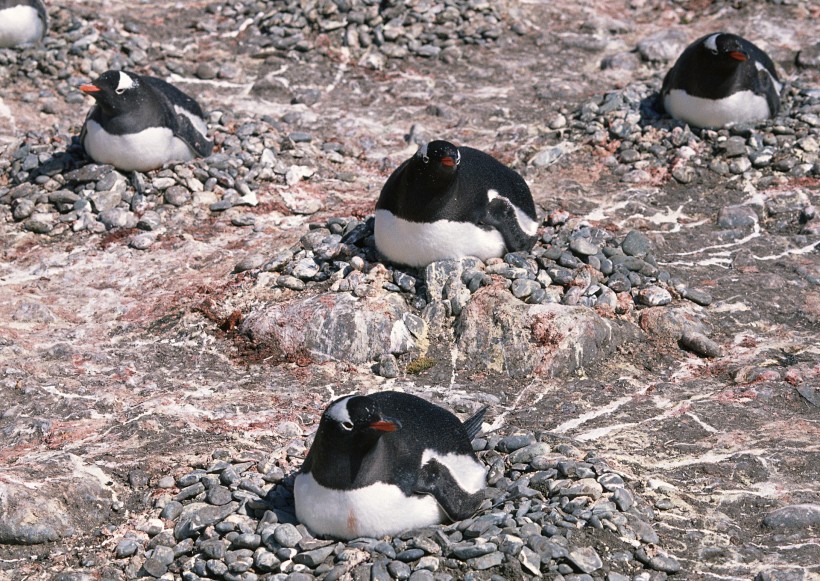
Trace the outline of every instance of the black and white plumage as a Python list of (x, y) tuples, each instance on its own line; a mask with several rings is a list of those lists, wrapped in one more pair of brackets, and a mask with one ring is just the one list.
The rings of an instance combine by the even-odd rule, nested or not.
[(767, 54), (751, 42), (737, 35), (721, 32), (717, 32), (702, 37), (687, 47), (667, 74), (662, 85), (661, 100), (664, 109), (673, 117), (698, 127), (711, 128), (766, 119), (777, 114), (780, 103), (779, 94), (782, 88), (773, 63)]
[(314, 441), (294, 485), (296, 518), (315, 534), (345, 539), (362, 536), (377, 537), (396, 534), (405, 530), (467, 518), (476, 512), (484, 497), (481, 491), (486, 485), (486, 469), (473, 452), (470, 441), (479, 431), (485, 408), (463, 423), (449, 411), (416, 396), (388, 391), (365, 396), (347, 396), (332, 402), (324, 412)]
[(44, 37), (48, 29), (48, 19), (45, 7), (41, 0), (0, 0), (0, 48), (10, 47), (37, 42)]
[(375, 243), (380, 253), (390, 261), (411, 266), (421, 267), (438, 260), (475, 256), (483, 260), (502, 256), (507, 252), (531, 249), (535, 242), (538, 223), (535, 206), (528, 186), (520, 175), (488, 154), (469, 147), (458, 147), (446, 141), (436, 140), (423, 146), (391, 174), (382, 189), (375, 211)]
[(94, 98), (96, 103), (85, 120), (80, 139), (87, 154), (96, 162), (110, 164), (123, 171), (150, 171), (173, 161), (187, 161), (197, 156), (205, 157), (211, 154), (214, 145), (207, 138), (207, 129), (203, 112), (196, 101), (175, 87), (160, 79), (128, 72), (111, 70), (104, 73), (92, 83), (81, 85), (80, 90)]

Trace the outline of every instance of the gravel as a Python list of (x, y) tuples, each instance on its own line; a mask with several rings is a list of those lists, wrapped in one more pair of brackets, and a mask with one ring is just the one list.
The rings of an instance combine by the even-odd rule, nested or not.
[[(707, 180), (709, 171), (724, 176), (741, 176), (741, 181), (727, 186), (738, 189), (767, 188), (785, 183), (788, 179), (819, 175), (817, 144), (820, 98), (818, 91), (795, 80), (784, 88), (780, 113), (776, 117), (753, 125), (739, 125), (716, 130), (694, 128), (660, 113), (657, 103), (659, 84), (636, 83), (585, 102), (569, 113), (569, 133), (562, 136), (565, 141), (588, 144), (599, 149), (613, 173), (626, 183), (665, 181), (671, 178), (683, 184), (692, 184)], [(676, 50), (680, 39), (666, 38), (681, 31), (660, 32), (648, 40), (651, 47), (659, 40)], [(645, 45), (641, 42), (639, 49), (646, 60), (669, 61), (664, 55), (652, 56), (653, 52), (644, 53)]]
[[(605, 461), (547, 433), (489, 434), (473, 441), (479, 457), (489, 468), (486, 498), (477, 514), (463, 521), (420, 529), (381, 539), (361, 538), (346, 542), (316, 538), (295, 520), (292, 491), (293, 477), (312, 436), (290, 448), (299, 454), (248, 452), (226, 457), (224, 450), (215, 451), (209, 464), (195, 467), (175, 480), (179, 490), (156, 487), (155, 516), (117, 542), (113, 550), (115, 561), (126, 573), (140, 571), (157, 578), (170, 571), (188, 581), (206, 577), (246, 580), (337, 579), (349, 574), (356, 578), (387, 579), (440, 579), (471, 578), (477, 570), (504, 577), (517, 570), (521, 576), (587, 575), (589, 579), (630, 578), (653, 571), (671, 573), (681, 570), (678, 561), (660, 547), (652, 526), (653, 508), (632, 489), (625, 476), (612, 470)], [(177, 502), (180, 491), (200, 485), (198, 494)], [(215, 503), (215, 490), (232, 495), (230, 504)], [(770, 527), (791, 519), (777, 514), (765, 521)]]

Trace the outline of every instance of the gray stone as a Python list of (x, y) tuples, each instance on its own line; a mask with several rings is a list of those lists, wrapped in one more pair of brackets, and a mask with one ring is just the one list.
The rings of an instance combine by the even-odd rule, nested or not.
[(524, 278), (520, 278), (513, 281), (511, 288), (512, 293), (516, 298), (523, 299), (528, 297), (541, 288), (539, 283), (534, 280), (530, 280)]
[(266, 262), (266, 257), (260, 254), (252, 254), (245, 257), (236, 264), (233, 270), (234, 273), (238, 273), (259, 268)]
[(264, 550), (258, 550), (254, 555), (254, 565), (260, 572), (275, 572), (279, 567), (281, 562), (274, 554), (263, 549)]
[(99, 213), (99, 221), (105, 225), (107, 229), (123, 228), (136, 223), (136, 218), (130, 211), (122, 208), (112, 208)]
[(553, 146), (544, 149), (538, 152), (530, 159), (529, 163), (538, 168), (546, 167), (554, 163), (563, 155), (565, 148), (560, 146)]
[(522, 448), (529, 446), (534, 443), (535, 437), (531, 434), (514, 434), (505, 437), (500, 440), (496, 446), (496, 449), (503, 452), (513, 452)]
[(233, 545), (236, 547), (253, 550), (259, 548), (261, 544), (261, 537), (259, 534), (251, 533), (242, 533), (233, 540)]
[(327, 546), (309, 551), (300, 553), (293, 557), (293, 561), (298, 564), (302, 564), (311, 568), (315, 568), (334, 552), (335, 546), (332, 544)]
[(613, 499), (620, 511), (626, 512), (634, 505), (634, 498), (630, 491), (625, 488), (616, 488), (613, 495)]
[(680, 339), (681, 346), (705, 357), (713, 358), (722, 356), (722, 350), (720, 346), (705, 335), (697, 331), (687, 329), (683, 333)]
[(575, 253), (582, 256), (591, 256), (597, 254), (599, 250), (598, 246), (594, 244), (585, 238), (575, 238), (570, 243), (570, 249)]
[(306, 287), (306, 283), (300, 279), (294, 276), (288, 275), (283, 275), (277, 278), (276, 284), (281, 287), (296, 291), (303, 291)]
[(763, 524), (768, 527), (773, 528), (802, 528), (806, 529), (820, 525), (820, 504), (806, 503), (786, 506), (770, 512), (763, 518)]
[(153, 558), (148, 558), (143, 564), (143, 568), (146, 573), (151, 576), (157, 578), (162, 577), (167, 571), (167, 565), (164, 564), (157, 559)]
[(737, 205), (733, 206), (728, 206), (724, 207), (719, 211), (717, 221), (718, 225), (724, 228), (740, 228), (753, 226), (758, 222), (758, 218), (754, 209), (749, 206), (743, 205)]
[(570, 498), (574, 498), (580, 496), (586, 496), (590, 497), (594, 500), (599, 499), (603, 491), (603, 487), (595, 480), (591, 478), (583, 478), (573, 483), (571, 486), (561, 489), (561, 495)]
[(151, 247), (154, 243), (156, 239), (154, 235), (147, 233), (132, 236), (129, 240), (129, 246), (137, 250), (145, 250)]
[(311, 258), (304, 258), (297, 262), (293, 269), (293, 275), (303, 280), (311, 280), (320, 270), (320, 266)]
[(122, 197), (119, 192), (105, 191), (91, 193), (89, 197), (93, 205), (95, 210), (99, 213), (116, 208), (122, 201)]
[(378, 372), (380, 376), (387, 378), (394, 378), (398, 376), (399, 372), (397, 359), (392, 353), (381, 354), (379, 361), (379, 367)]
[(580, 547), (569, 551), (567, 558), (577, 569), (584, 573), (590, 573), (602, 567), (603, 562), (597, 552), (591, 547)]
[(119, 559), (130, 557), (136, 554), (140, 547), (140, 545), (136, 539), (127, 538), (120, 541), (115, 548), (115, 557)]
[(540, 577), (541, 573), (540, 569), (541, 565), (541, 556), (537, 553), (528, 547), (524, 546), (518, 555), (518, 558), (521, 563), (523, 568), (529, 573)]
[(456, 322), (455, 331), (460, 361), (466, 368), (497, 371), (515, 377), (527, 376), (533, 373), (550, 376), (557, 376), (570, 373), (597, 360), (616, 348), (628, 327), (612, 320), (606, 320), (590, 309), (583, 307), (570, 307), (551, 303), (534, 305), (527, 305), (514, 298), (505, 288), (487, 287), (474, 295)]
[[(47, 464), (48, 473), (32, 463), (23, 466), (24, 474), (17, 474), (13, 465), (4, 467), (4, 480), (0, 488), (2, 507), (0, 511), (0, 544), (19, 545), (31, 545), (53, 542), (82, 533), (109, 521), (111, 504), (113, 499), (111, 491), (104, 488), (96, 478), (80, 478), (54, 471), (54, 467), (63, 462), (73, 471), (78, 460), (60, 459), (61, 454), (52, 458)], [(35, 481), (39, 484), (35, 490), (21, 483)]]
[(164, 201), (169, 204), (179, 207), (190, 202), (192, 198), (191, 193), (184, 186), (174, 185), (165, 190), (163, 195)]
[(310, 353), (313, 359), (320, 361), (331, 360), (342, 360), (357, 364), (374, 361), (381, 356), (386, 346), (391, 346), (391, 351), (396, 352), (403, 348), (395, 344), (399, 338), (409, 333), (402, 320), (409, 308), (403, 298), (394, 292), (362, 300), (347, 293), (328, 293), (319, 296), (293, 300), (287, 303), (272, 304), (263, 311), (252, 312), (243, 322), (240, 331), (253, 339), (256, 344), (270, 346), (283, 355), (301, 356), (305, 353)]
[(672, 302), (672, 296), (667, 290), (654, 285), (651, 285), (639, 290), (636, 299), (642, 304), (650, 306), (660, 306), (668, 304)]
[(172, 548), (168, 546), (162, 545), (157, 545), (151, 552), (150, 557), (155, 559), (161, 563), (166, 566), (170, 565), (174, 559), (174, 552)]
[[(239, 505), (236, 501), (223, 506), (214, 506), (197, 503), (185, 507), (174, 529), (174, 536), (178, 541), (187, 538), (194, 536), (201, 530), (206, 527), (221, 521), (236, 510)], [(189, 508), (194, 508), (190, 512), (186, 513)]]
[(175, 520), (179, 516), (183, 509), (183, 504), (177, 501), (171, 500), (166, 503), (162, 510), (160, 514), (160, 518), (170, 520)]
[(633, 230), (628, 233), (621, 245), (623, 252), (627, 255), (642, 258), (652, 251), (652, 246), (650, 240), (643, 233)]
[(457, 543), (451, 546), (450, 550), (453, 556), (457, 557), (458, 559), (465, 560), (489, 554), (497, 550), (498, 548), (496, 544), (488, 542), (482, 543), (478, 543), (470, 541), (466, 541), (461, 543)]
[(682, 297), (695, 303), (704, 306), (709, 306), (713, 301), (711, 294), (707, 291), (700, 289), (688, 288), (684, 288), (679, 291)]
[(287, 548), (295, 547), (302, 538), (302, 535), (294, 525), (287, 523), (278, 526), (275, 531), (273, 537), (276, 542), (283, 547), (289, 547)]
[(649, 546), (641, 546), (635, 551), (635, 555), (638, 561), (642, 562), (650, 568), (654, 570), (672, 574), (679, 572), (681, 567), (678, 561), (656, 546), (651, 545)]
[(394, 560), (389, 563), (387, 567), (389, 572), (392, 577), (400, 581), (404, 581), (410, 578), (411, 574), (411, 570), (410, 566), (403, 562), (398, 560)]
[(420, 558), (426, 553), (421, 549), (415, 548), (411, 548), (400, 552), (396, 555), (396, 559), (405, 562), (409, 562), (414, 561)]
[(502, 552), (497, 551), (491, 553), (470, 559), (466, 561), (468, 567), (479, 571), (488, 569), (502, 564), (504, 560), (504, 556)]
[(683, 29), (672, 28), (666, 28), (640, 41), (637, 46), (638, 52), (645, 61), (656, 62), (665, 62), (675, 60), (691, 40)]
[(514, 464), (519, 463), (530, 463), (535, 457), (547, 454), (549, 454), (551, 450), (548, 444), (541, 442), (535, 442), (515, 450), (509, 455), (509, 461)]

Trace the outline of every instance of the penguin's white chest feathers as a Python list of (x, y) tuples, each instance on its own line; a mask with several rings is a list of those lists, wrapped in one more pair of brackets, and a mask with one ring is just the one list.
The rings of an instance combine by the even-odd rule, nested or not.
[(194, 158), (194, 153), (187, 143), (176, 137), (170, 128), (152, 127), (133, 134), (116, 135), (107, 133), (97, 122), (89, 119), (86, 124), (86, 133), (83, 145), (86, 151), (94, 161), (113, 165), (122, 171), (147, 171), (158, 168), (171, 161), (187, 161)]
[(693, 96), (680, 89), (672, 89), (664, 98), (664, 106), (669, 115), (695, 126), (705, 128), (716, 128), (725, 126), (732, 123), (743, 123), (765, 119), (770, 116), (769, 106), (765, 97), (748, 90), (740, 91), (722, 99), (709, 99)]
[(295, 506), (297, 519), (309, 528), (314, 534), (331, 536), (340, 539), (351, 539), (361, 536), (378, 537), (395, 534), (402, 531), (442, 523), (447, 517), (432, 496), (405, 496), (398, 487), (379, 482), (354, 490), (333, 490), (320, 485), (311, 473), (297, 475), (294, 485)]
[(388, 210), (380, 209), (375, 212), (375, 237), (378, 250), (391, 261), (415, 267), (425, 266), (435, 261), (473, 256), (485, 261), (489, 258), (502, 256), (505, 250), (504, 240), (500, 233), (493, 229), (488, 230), (471, 223), (446, 220), (439, 220), (432, 222), (412, 222), (398, 217)]
[(36, 9), (30, 6), (19, 5), (13, 7), (0, 10), (0, 47), (9, 47), (36, 41), (43, 36), (44, 26)]

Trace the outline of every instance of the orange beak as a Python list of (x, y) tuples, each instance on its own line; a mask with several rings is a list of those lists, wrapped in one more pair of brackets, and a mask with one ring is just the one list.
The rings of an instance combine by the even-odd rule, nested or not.
[(743, 62), (747, 60), (748, 60), (748, 56), (744, 53), (739, 51), (732, 51), (727, 54), (732, 58), (732, 59)]
[(455, 160), (451, 157), (447, 156), (442, 158), (440, 164), (446, 167), (453, 167), (456, 165)]
[(383, 420), (379, 420), (371, 423), (369, 427), (378, 431), (389, 432), (394, 432), (398, 430), (400, 426), (396, 421)]
[(87, 93), (92, 93), (101, 91), (101, 89), (95, 85), (91, 84), (84, 84), (79, 86), (79, 88), (82, 92)]

